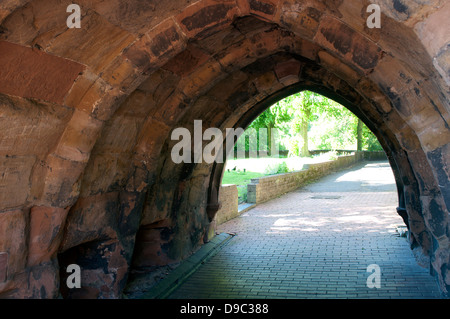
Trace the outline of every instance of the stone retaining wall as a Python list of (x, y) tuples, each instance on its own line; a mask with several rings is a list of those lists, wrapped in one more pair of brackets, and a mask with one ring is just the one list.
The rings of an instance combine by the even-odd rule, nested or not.
[(216, 225), (221, 224), (239, 215), (238, 208), (238, 193), (237, 186), (233, 184), (222, 184), (219, 195), (219, 202), (221, 203), (221, 207), (217, 213), (216, 212), (215, 221)]
[(307, 168), (300, 171), (298, 171), (253, 179), (251, 183), (247, 185), (247, 202), (256, 204), (264, 202), (277, 197), (280, 195), (294, 190), (308, 182), (312, 181), (338, 170), (352, 165), (358, 161), (364, 158), (364, 154), (359, 152), (352, 155), (340, 156), (336, 160), (323, 162), (319, 163), (309, 164)]

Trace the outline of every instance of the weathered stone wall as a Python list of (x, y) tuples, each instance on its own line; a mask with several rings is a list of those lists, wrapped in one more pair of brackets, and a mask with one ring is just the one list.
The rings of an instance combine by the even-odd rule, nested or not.
[(217, 212), (214, 219), (217, 226), (233, 218), (238, 216), (239, 212), (238, 211), (238, 190), (236, 185), (232, 184), (223, 184), (220, 189), (219, 196), (219, 200), (221, 204), (221, 208)]
[[(369, 29), (366, 24), (368, 1), (272, 0), (210, 0), (126, 1), (79, 0), (82, 16), (80, 29), (71, 29), (66, 26), (68, 0), (9, 0), (0, 4), (0, 298), (55, 298), (64, 292), (64, 297), (118, 298), (133, 265), (151, 265), (185, 258), (208, 239), (206, 234), (219, 206), (218, 192), (224, 164), (175, 164), (171, 159), (171, 132), (178, 127), (192, 128), (194, 119), (201, 119), (205, 128), (245, 127), (264, 110), (279, 99), (304, 89), (314, 90), (340, 102), (361, 118), (380, 140), (395, 174), (399, 196), (399, 206), (405, 209), (413, 240), (411, 244), (432, 258), (432, 266), (443, 292), (450, 292), (450, 170), (450, 77), (448, 20), (450, 4), (447, 0), (413, 1), (375, 0), (381, 7), (381, 28)], [(84, 287), (75, 294), (60, 288), (68, 263), (80, 263)]]

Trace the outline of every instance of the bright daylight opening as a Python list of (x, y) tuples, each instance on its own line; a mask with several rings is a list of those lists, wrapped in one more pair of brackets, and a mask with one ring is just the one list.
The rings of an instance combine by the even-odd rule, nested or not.
[[(240, 204), (247, 201), (247, 186), (252, 179), (306, 169), (311, 164), (337, 160), (338, 156), (351, 154), (357, 151), (375, 152), (377, 158), (385, 158), (382, 147), (375, 136), (360, 119), (345, 107), (331, 99), (314, 92), (305, 90), (282, 99), (270, 107), (253, 121), (236, 143), (234, 156), (228, 156), (224, 174), (222, 184), (237, 184)], [(237, 151), (238, 146), (246, 150), (243, 158)], [(374, 174), (374, 180), (366, 181), (368, 183), (375, 183), (378, 174)], [(393, 174), (389, 169), (387, 174)]]

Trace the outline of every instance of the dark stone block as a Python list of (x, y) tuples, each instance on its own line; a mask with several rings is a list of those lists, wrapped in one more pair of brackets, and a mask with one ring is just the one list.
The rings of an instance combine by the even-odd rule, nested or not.
[(7, 268), (8, 254), (5, 252), (0, 252), (0, 283), (3, 282), (5, 282), (7, 277)]

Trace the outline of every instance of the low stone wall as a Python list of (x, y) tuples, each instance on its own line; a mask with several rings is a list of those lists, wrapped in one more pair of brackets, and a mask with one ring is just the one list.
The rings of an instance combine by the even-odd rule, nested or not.
[(363, 151), (364, 157), (364, 159), (369, 161), (374, 160), (374, 161), (379, 160), (386, 160), (388, 159), (386, 153), (383, 151)]
[(225, 184), (221, 186), (219, 197), (219, 202), (221, 203), (221, 207), (215, 216), (215, 224), (219, 225), (237, 216), (238, 216), (238, 193), (237, 186), (233, 184)]
[(336, 160), (323, 162), (319, 163), (309, 164), (306, 169), (283, 174), (280, 174), (253, 179), (251, 183), (247, 185), (247, 202), (256, 204), (264, 202), (277, 197), (282, 194), (295, 190), (306, 183), (317, 179), (333, 172), (352, 165), (358, 161), (362, 160), (364, 156), (363, 152), (358, 152), (352, 155), (340, 156)]

